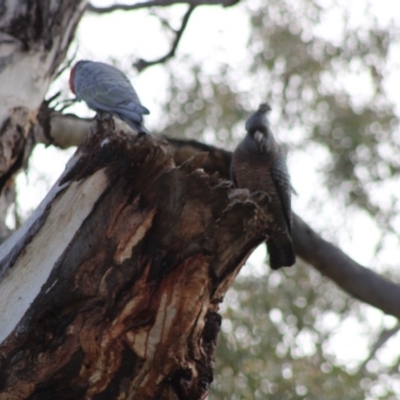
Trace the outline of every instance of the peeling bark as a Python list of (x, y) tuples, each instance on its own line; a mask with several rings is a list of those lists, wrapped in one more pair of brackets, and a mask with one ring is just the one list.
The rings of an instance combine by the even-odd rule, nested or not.
[(50, 397), (60, 399), (205, 399), (213, 377), (214, 351), (221, 320), (217, 313), (219, 305), (239, 270), (253, 249), (266, 238), (273, 221), (246, 191), (234, 190), (230, 183), (205, 173), (201, 168), (207, 156), (202, 152), (176, 168), (173, 161), (173, 152), (166, 141), (145, 136), (140, 138), (113, 131), (102, 122), (79, 148), (57, 183), (38, 209), (21, 229), (0, 247), (0, 263), (3, 275), (0, 292), (0, 399), (41, 399)]
[(0, 239), (4, 238), (8, 231), (5, 222), (5, 216), (9, 205), (13, 203), (16, 198), (9, 193), (14, 193), (14, 176), (25, 165), (33, 146), (32, 129), (35, 125), (38, 111), (51, 82), (54, 78), (60, 65), (65, 59), (68, 48), (73, 38), (74, 32), (86, 5), (86, 0), (77, 0), (65, 1), (57, 0), (44, 2), (40, 0), (21, 1), (10, 0), (1, 2), (0, 11), (0, 85), (1, 89), (0, 98)]
[[(366, 267), (359, 264), (346, 255), (335, 245), (326, 241), (315, 232), (298, 216), (294, 214), (293, 229), (293, 238), (296, 254), (313, 267), (331, 280), (350, 295), (366, 303), (379, 309), (385, 313), (400, 318), (400, 310), (398, 306), (400, 297), (400, 285), (385, 278), (375, 273)], [(174, 150), (174, 159), (177, 165), (183, 163), (188, 159), (201, 152), (207, 152), (208, 156), (203, 166), (204, 170), (210, 174), (218, 173), (221, 178), (230, 179), (229, 173), (231, 157), (231, 152), (195, 141), (169, 138), (167, 139)], [(63, 115), (57, 114), (57, 123), (51, 122), (51, 136), (57, 138), (54, 143), (62, 139), (67, 126), (72, 127), (74, 118), (79, 126), (85, 124), (89, 125), (89, 121), (84, 121), (73, 115), (69, 115), (67, 124)]]

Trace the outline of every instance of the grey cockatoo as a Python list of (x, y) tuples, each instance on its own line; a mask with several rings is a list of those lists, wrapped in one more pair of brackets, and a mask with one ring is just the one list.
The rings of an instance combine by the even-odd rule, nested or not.
[(143, 125), (143, 115), (150, 113), (148, 109), (142, 105), (137, 94), (129, 80), (124, 73), (115, 67), (106, 63), (83, 60), (76, 63), (71, 70), (69, 82), (71, 90), (76, 96), (77, 100), (83, 100), (87, 103), (88, 107), (96, 111), (108, 112), (114, 114), (129, 125), (132, 129), (142, 134), (150, 132)]
[(267, 193), (270, 199), (268, 210), (274, 217), (277, 228), (273, 230), (271, 237), (267, 242), (267, 247), (269, 255), (271, 269), (277, 269), (284, 266), (290, 266), (294, 264), (295, 260), (291, 234), (292, 226), (291, 195), (291, 185), (284, 154), (282, 150), (277, 143), (270, 129), (266, 113), (271, 110), (267, 103), (260, 105), (258, 109), (246, 122), (245, 126), (247, 133), (245, 137), (239, 144), (233, 154), (231, 168), (232, 179), (237, 187), (249, 189), (250, 192), (263, 191)]

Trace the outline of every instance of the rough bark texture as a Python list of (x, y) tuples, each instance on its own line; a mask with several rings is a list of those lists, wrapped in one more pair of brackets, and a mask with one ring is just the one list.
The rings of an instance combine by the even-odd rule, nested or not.
[(0, 88), (0, 199), (0, 240), (9, 234), (4, 222), (7, 209), (14, 199), (13, 179), (17, 171), (25, 165), (33, 146), (32, 133), (32, 128), (35, 124), (38, 111), (51, 82), (54, 78), (57, 70), (66, 57), (66, 53), (86, 4), (86, 0), (73, 0), (69, 1), (55, 0), (51, 1), (33, 0), (26, 1), (16, 0), (6, 0), (1, 3), (0, 10)]
[(3, 278), (0, 287), (0, 399), (28, 399), (204, 399), (213, 377), (214, 350), (220, 325), (220, 318), (217, 311), (225, 293), (253, 248), (265, 239), (273, 222), (263, 211), (265, 204), (257, 205), (246, 191), (234, 190), (230, 183), (208, 175), (200, 169), (205, 160), (206, 154), (200, 154), (178, 167), (174, 166), (172, 151), (165, 140), (148, 137), (138, 138), (118, 132), (112, 132), (102, 123), (80, 147), (61, 178), (29, 221), (0, 248)]
[[(293, 230), (293, 237), (296, 254), (335, 283), (348, 294), (395, 317), (400, 318), (400, 310), (398, 306), (400, 299), (400, 285), (385, 278), (375, 273), (371, 270), (357, 263), (345, 254), (335, 245), (326, 241), (299, 217), (295, 215)], [(207, 152), (208, 156), (203, 166), (204, 170), (210, 174), (218, 173), (221, 178), (230, 179), (230, 165), (232, 153), (222, 149), (191, 140), (186, 140), (167, 138), (174, 151), (174, 159), (177, 165), (202, 152)], [(64, 117), (61, 113), (48, 114), (49, 120), (48, 124), (49, 128), (48, 136), (55, 145), (71, 142), (67, 135), (68, 129), (73, 129), (75, 119), (78, 128), (74, 137), (75, 145), (79, 144), (84, 136), (84, 128), (88, 129), (90, 122), (71, 115)], [(42, 127), (38, 127), (38, 131), (42, 131)]]

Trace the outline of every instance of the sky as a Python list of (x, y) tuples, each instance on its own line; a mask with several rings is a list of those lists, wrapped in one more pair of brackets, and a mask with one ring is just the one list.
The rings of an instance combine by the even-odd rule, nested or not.
[[(115, 12), (106, 16), (86, 15), (79, 26), (77, 38), (71, 49), (71, 54), (76, 51), (78, 59), (89, 59), (108, 62), (112, 60), (119, 67), (128, 73), (144, 105), (152, 111), (146, 119), (146, 125), (149, 129), (156, 128), (158, 119), (162, 117), (159, 103), (167, 91), (167, 82), (162, 66), (153, 67), (138, 75), (129, 67), (136, 58), (154, 59), (162, 55), (169, 49), (169, 42), (161, 31), (157, 16), (149, 16), (146, 10), (131, 13)], [(241, 7), (222, 8), (206, 6), (195, 11), (180, 44), (178, 52), (190, 54), (194, 59), (211, 60), (205, 67), (211, 72), (227, 59), (239, 70), (241, 65), (246, 65), (248, 55), (246, 45), (250, 30), (247, 19)], [(375, 223), (362, 212), (352, 212), (348, 223), (338, 236), (337, 219), (345, 211), (336, 204), (326, 201), (324, 205), (324, 216), (320, 223), (313, 223), (314, 230), (323, 229), (330, 239), (334, 239), (344, 251), (361, 264), (374, 267), (379, 273), (380, 268), (395, 257), (400, 259), (396, 243), (389, 245), (385, 254), (376, 260), (374, 250), (380, 235)], [(60, 151), (52, 147), (46, 147), (38, 145), (31, 160), (29, 173), (21, 175), (17, 178), (20, 208), (26, 216), (37, 205), (60, 174), (74, 150)], [(321, 186), (317, 170), (326, 155), (317, 148), (311, 157), (303, 152), (289, 157), (288, 162), (294, 188), (301, 188), (298, 195), (293, 197), (295, 211), (307, 220), (314, 218), (315, 210), (310, 209), (310, 199), (308, 193)], [(366, 357), (369, 343), (358, 322), (350, 318), (341, 327), (331, 341), (331, 350), (345, 363), (352, 363)], [(381, 0), (373, 5), (369, 15), (384, 25), (395, 15), (400, 15), (400, 2)], [(339, 30), (344, 28), (340, 16), (333, 7), (323, 24), (323, 28), (316, 28), (319, 35), (335, 41)], [(361, 0), (337, 0), (340, 5), (347, 8), (352, 16), (351, 24), (363, 24), (365, 2)], [(259, 261), (265, 259), (265, 249), (260, 247), (250, 258), (242, 274), (261, 274), (266, 271)], [(389, 95), (397, 100), (400, 77), (398, 66), (400, 51), (398, 47), (391, 60), (393, 72), (389, 81), (390, 86)], [(395, 319), (384, 315), (371, 307), (366, 307), (365, 317), (373, 325), (394, 326)], [(174, 27), (178, 27), (187, 6), (177, 5), (167, 11)], [(393, 341), (400, 339), (398, 335), (380, 351), (379, 359), (383, 362), (390, 362), (394, 356)], [(68, 94), (67, 81), (68, 77), (66, 72), (51, 88), (50, 93), (62, 89)], [(347, 83), (354, 86), (350, 89), (361, 97), (365, 97), (368, 88), (352, 80)], [(69, 110), (83, 116), (95, 115), (83, 104), (78, 104)], [(338, 324), (333, 314), (322, 322), (327, 326)], [(360, 339), (350, 343), (345, 342), (343, 338), (357, 335)], [(319, 4), (330, 7), (335, 2), (330, 0), (318, 0)], [(261, 0), (249, 0), (250, 7), (258, 7)], [(182, 71), (182, 79), (190, 79), (189, 71)], [(253, 107), (263, 100), (255, 95)], [(98, 0), (95, 4), (104, 5), (109, 3)], [(327, 199), (331, 196), (325, 189), (324, 195)], [(279, 121), (272, 118), (272, 122), (278, 126)], [(328, 226), (337, 227), (330, 232)], [(208, 24), (205, 30), (204, 21)], [(400, 101), (398, 107), (400, 116)]]

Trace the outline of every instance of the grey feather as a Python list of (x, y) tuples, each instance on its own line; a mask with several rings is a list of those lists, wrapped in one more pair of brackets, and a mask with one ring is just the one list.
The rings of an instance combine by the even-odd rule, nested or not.
[(257, 111), (249, 117), (245, 125), (247, 133), (243, 140), (238, 145), (233, 154), (231, 168), (231, 175), (235, 185), (242, 188), (248, 188), (251, 192), (260, 191), (267, 193), (270, 199), (268, 210), (274, 217), (275, 227), (267, 244), (271, 268), (277, 269), (283, 266), (290, 266), (294, 264), (295, 258), (291, 236), (292, 226), (291, 193), (290, 179), (286, 164), (285, 157), (282, 150), (277, 143), (270, 129), (266, 113), (270, 110), (270, 106), (265, 103), (260, 105)]
[(100, 62), (96, 62), (84, 60), (77, 63), (74, 68), (74, 73), (73, 77), (76, 96), (78, 100), (84, 100), (88, 106), (96, 111), (103, 111), (113, 113), (129, 125), (133, 129), (139, 132), (150, 133), (143, 125), (143, 116), (150, 113), (148, 109), (142, 105), (138, 96), (131, 83), (124, 73), (114, 66)]

